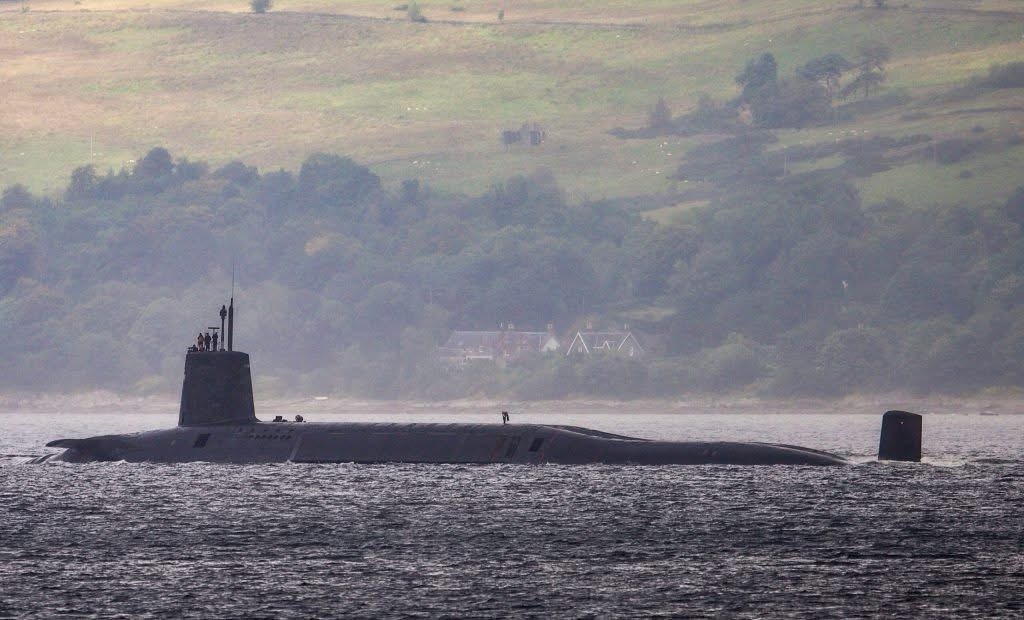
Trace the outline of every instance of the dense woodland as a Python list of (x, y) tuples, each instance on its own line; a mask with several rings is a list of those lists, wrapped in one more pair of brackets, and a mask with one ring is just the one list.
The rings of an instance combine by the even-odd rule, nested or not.
[[(0, 376), (3, 390), (65, 390), (172, 391), (179, 382), (183, 352), (198, 330), (217, 323), (216, 312), (229, 295), (234, 262), (239, 313), (238, 348), (252, 352), (260, 390), (276, 394), (341, 393), (379, 397), (445, 398), (493, 394), (522, 398), (671, 396), (697, 391), (747, 391), (772, 395), (830, 395), (887, 390), (958, 392), (1021, 384), (1024, 357), (1024, 187), (1003, 203), (912, 209), (897, 201), (863, 205), (846, 168), (786, 175), (764, 149), (771, 136), (753, 128), (707, 146), (678, 171), (685, 176), (701, 161), (709, 174), (729, 174), (735, 189), (665, 226), (648, 222), (616, 202), (568, 203), (550, 173), (508, 178), (481, 196), (442, 195), (412, 179), (391, 192), (368, 167), (336, 154), (312, 154), (298, 171), (259, 171), (238, 161), (216, 169), (155, 147), (127, 171), (99, 173), (90, 165), (76, 169), (62, 199), (37, 198), (18, 185), (5, 189), (0, 206), (0, 316), (9, 338)], [(649, 351), (642, 360), (609, 356), (574, 362), (560, 355), (529, 357), (502, 369), (489, 363), (448, 370), (435, 362), (435, 349), (453, 329), (493, 329), (501, 322), (542, 329), (550, 321), (563, 333), (587, 320), (616, 324), (628, 317)]]

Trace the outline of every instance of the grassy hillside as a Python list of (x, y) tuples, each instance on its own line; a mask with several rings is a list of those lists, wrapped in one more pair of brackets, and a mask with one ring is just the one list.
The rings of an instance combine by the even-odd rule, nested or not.
[[(268, 14), (254, 15), (241, 3), (0, 0), (0, 187), (25, 182), (0, 196), (0, 323), (24, 337), (24, 354), (0, 359), (0, 389), (49, 389), (39, 378), (64, 373), (62, 388), (171, 389), (183, 344), (194, 338), (203, 302), (225, 292), (235, 257), (248, 341), (277, 390), (395, 397), (680, 395), (688, 392), (741, 390), (777, 394), (834, 394), (895, 389), (963, 391), (1019, 387), (1024, 360), (1024, 187), (1024, 138), (1024, 2), (910, 1), (888, 9), (797, 0), (728, 2), (521, 2), (513, 0), (422, 2), (426, 23), (414, 23), (391, 2), (283, 2)], [(452, 374), (438, 362), (436, 349), (453, 329), (553, 325), (564, 335), (589, 322), (633, 326), (650, 354), (642, 360), (536, 358)], [(874, 41), (887, 79), (867, 97), (832, 98), (858, 74), (836, 54), (857, 62)], [(542, 145), (502, 144), (503, 131), (536, 122), (547, 133)], [(794, 71), (811, 60), (842, 73), (839, 86), (816, 75), (794, 79)]]
[[(876, 38), (893, 50), (884, 92), (905, 97), (902, 106), (858, 114), (855, 121), (825, 128), (780, 131), (777, 147), (831, 142), (842, 136), (927, 134), (950, 137), (984, 134), (1006, 138), (1024, 131), (1024, 88), (975, 93), (968, 99), (934, 97), (958, 88), (993, 64), (1024, 60), (1024, 2), (1017, 0), (942, 1), (912, 0), (886, 10), (859, 8), (856, 1), (825, 3), (802, 0), (731, 2), (691, 1), (556, 2), (508, 0), (503, 24), (496, 19), (502, 1), (451, 0), (419, 2), (429, 24), (410, 23), (392, 1), (279, 0), (269, 14), (250, 15), (246, 1), (40, 0), (26, 3), (0, 2), (0, 92), (4, 93), (0, 127), (0, 186), (23, 181), (36, 191), (53, 192), (64, 186), (73, 167), (92, 161), (101, 169), (131, 166), (133, 156), (157, 144), (217, 164), (239, 158), (258, 165), (295, 167), (313, 150), (341, 152), (366, 162), (391, 185), (415, 176), (436, 187), (474, 193), (509, 175), (550, 167), (573, 198), (680, 192), (688, 187), (671, 177), (683, 153), (708, 136), (623, 141), (606, 133), (616, 126), (642, 126), (653, 103), (662, 95), (677, 114), (691, 109), (702, 91), (722, 100), (736, 95), (735, 75), (749, 58), (771, 50), (785, 75), (809, 59), (834, 51), (852, 57), (860, 43)], [(952, 167), (916, 158), (857, 182), (869, 201), (896, 195), (909, 203), (1003, 198), (1024, 181), (1024, 147), (1008, 143), (998, 149), (975, 153)], [(540, 122), (548, 136), (542, 146), (503, 148), (499, 132), (526, 122)], [(670, 217), (661, 203), (658, 220)], [(828, 160), (801, 165), (829, 166)]]

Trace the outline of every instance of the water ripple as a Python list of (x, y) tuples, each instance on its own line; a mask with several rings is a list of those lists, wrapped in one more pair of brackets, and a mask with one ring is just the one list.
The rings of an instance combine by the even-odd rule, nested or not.
[(1020, 612), (1023, 466), (978, 464), (969, 468), (908, 468), (570, 467), (325, 465), (225, 467), (94, 464), (69, 467), (6, 467), (0, 480), (0, 512), (7, 516), (0, 559), (1, 615), (258, 616), (537, 615), (607, 616), (696, 615), (833, 617), (859, 615), (1013, 616)]
[[(845, 618), (855, 616), (1021, 617), (1024, 571), (1024, 462), (1020, 458), (1020, 435), (985, 421), (993, 435), (968, 441), (963, 426), (932, 430), (928, 464), (872, 464), (833, 468), (698, 466), (694, 467), (341, 465), (181, 466), (118, 463), (25, 465), (24, 455), (45, 441), (34, 437), (0, 446), (12, 458), (0, 458), (0, 617), (109, 616), (140, 617), (526, 617), (667, 617), (690, 616)], [(853, 446), (846, 454), (870, 454), (869, 442), (853, 435), (792, 437), (810, 426), (802, 419), (777, 435), (819, 447)], [(964, 443), (983, 447), (958, 452)]]

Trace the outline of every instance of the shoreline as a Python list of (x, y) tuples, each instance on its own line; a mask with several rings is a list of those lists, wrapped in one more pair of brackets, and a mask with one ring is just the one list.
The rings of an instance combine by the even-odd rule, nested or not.
[[(461, 399), (445, 401), (381, 400), (346, 397), (314, 396), (303, 398), (265, 398), (256, 402), (257, 416), (275, 413), (313, 413), (336, 414), (353, 413), (383, 415), (396, 413), (439, 412), (477, 414), (507, 410), (513, 413), (558, 413), (631, 415), (636, 413), (693, 414), (880, 414), (889, 409), (900, 409), (929, 414), (1024, 415), (1024, 396), (936, 396), (918, 397), (894, 393), (890, 394), (859, 395), (833, 399), (819, 398), (765, 398), (736, 395), (693, 395), (685, 398), (624, 400), (582, 399), (528, 401), (488, 399)], [(110, 392), (98, 391), (76, 394), (41, 395), (37, 394), (0, 395), (0, 415), (22, 413), (91, 413), (172, 414), (178, 412), (179, 400), (168, 396), (127, 396)]]

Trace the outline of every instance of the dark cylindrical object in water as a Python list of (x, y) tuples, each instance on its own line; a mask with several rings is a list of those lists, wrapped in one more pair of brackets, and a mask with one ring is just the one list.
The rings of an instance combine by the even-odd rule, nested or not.
[(920, 462), (922, 455), (922, 416), (904, 411), (892, 410), (886, 412), (883, 417), (878, 454), (878, 460), (909, 461)]

